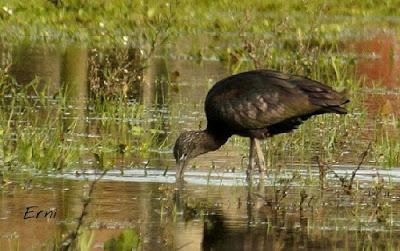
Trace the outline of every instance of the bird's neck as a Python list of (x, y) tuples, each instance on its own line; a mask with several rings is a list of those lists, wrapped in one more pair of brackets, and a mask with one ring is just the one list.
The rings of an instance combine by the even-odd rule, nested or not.
[(201, 143), (202, 147), (204, 150), (204, 152), (214, 151), (218, 149), (224, 144), (225, 144), (228, 139), (231, 136), (221, 135), (208, 130), (204, 130), (199, 132), (199, 140)]

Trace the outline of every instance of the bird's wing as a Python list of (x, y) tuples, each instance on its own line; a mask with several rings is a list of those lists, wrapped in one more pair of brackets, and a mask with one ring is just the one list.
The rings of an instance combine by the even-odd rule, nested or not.
[(293, 84), (308, 96), (310, 102), (315, 105), (326, 108), (337, 107), (346, 103), (349, 102), (345, 91), (341, 92), (337, 92), (330, 87), (319, 82), (310, 79), (305, 77), (297, 76), (293, 76), (289, 81)]
[[(283, 93), (279, 91), (279, 88), (268, 88), (267, 90), (259, 89), (242, 93), (232, 90), (219, 97), (214, 97), (213, 102), (213, 108), (211, 112), (206, 112), (210, 120), (210, 113), (214, 115), (217, 120), (222, 122), (235, 130), (247, 130), (264, 128), (299, 114), (298, 108), (309, 104), (307, 97), (299, 92), (298, 99), (290, 98), (291, 93)], [(301, 99), (304, 101), (302, 105)]]
[(338, 100), (339, 93), (324, 85), (306, 78), (288, 75), (281, 73), (272, 71), (263, 71), (262, 74), (255, 74), (242, 77), (231, 78), (224, 89), (222, 84), (215, 92), (210, 94), (206, 103), (206, 111), (208, 119), (215, 122), (221, 122), (228, 126), (234, 130), (249, 130), (265, 128), (285, 120), (309, 115), (325, 107), (341, 105), (343, 102)]

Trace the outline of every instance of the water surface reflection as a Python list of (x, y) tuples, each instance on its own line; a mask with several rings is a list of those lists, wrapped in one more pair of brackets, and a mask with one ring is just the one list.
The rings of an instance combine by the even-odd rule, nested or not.
[[(392, 215), (390, 221), (385, 223), (377, 223), (370, 218), (374, 208), (366, 204), (357, 212), (349, 202), (348, 196), (333, 187), (325, 192), (324, 199), (317, 203), (312, 202), (311, 198), (318, 195), (318, 187), (308, 187), (307, 192), (310, 196), (300, 211), (296, 185), (287, 190), (287, 197), (278, 203), (274, 203), (275, 187), (267, 186), (264, 194), (248, 190), (247, 186), (214, 186), (185, 184), (178, 197), (174, 184), (165, 184), (154, 182), (124, 182), (102, 181), (97, 183), (85, 222), (84, 232), (92, 234), (91, 250), (102, 250), (104, 243), (111, 238), (116, 238), (124, 229), (133, 229), (139, 233), (142, 250), (166, 249), (201, 250), (237, 250), (328, 249), (344, 249), (348, 250), (384, 247), (400, 248), (399, 200), (392, 202)], [(28, 190), (12, 185), (2, 193), (0, 221), (0, 248), (18, 247), (22, 250), (51, 247), (71, 230), (82, 209), (82, 195), (89, 191), (89, 183), (82, 181), (43, 178), (35, 181)], [(34, 205), (44, 209), (53, 208), (57, 210), (56, 219), (23, 219), (25, 208)], [(397, 189), (389, 195), (396, 200), (400, 195)], [(365, 195), (365, 203), (370, 203), (374, 199)], [(369, 187), (371, 183), (365, 182), (362, 186)], [(360, 191), (367, 193), (369, 189), (365, 188)], [(356, 211), (356, 217), (352, 217)]]
[[(90, 185), (81, 169), (96, 167), (100, 154), (108, 154), (113, 169), (104, 180), (97, 184), (83, 231), (93, 238), (91, 250), (102, 250), (106, 241), (118, 237), (125, 229), (132, 229), (139, 233), (142, 250), (170, 249), (193, 250), (221, 250), (344, 249), (348, 250), (385, 248), (400, 249), (399, 194), (399, 171), (378, 171), (372, 165), (357, 174), (357, 192), (350, 194), (344, 192), (337, 177), (329, 176), (331, 183), (322, 194), (318, 182), (318, 166), (304, 165), (300, 156), (294, 156), (289, 145), (282, 146), (276, 155), (286, 160), (272, 168), (265, 191), (249, 190), (241, 172), (247, 151), (239, 138), (233, 138), (220, 150), (200, 157), (193, 162), (194, 168), (186, 171), (188, 183), (178, 195), (174, 184), (173, 171), (163, 172), (175, 165), (170, 149), (176, 134), (182, 130), (204, 128), (206, 123), (203, 111), (203, 102), (208, 90), (214, 82), (230, 74), (230, 70), (222, 62), (210, 60), (199, 62), (154, 55), (145, 66), (137, 48), (105, 51), (77, 46), (60, 47), (54, 46), (32, 46), (23, 44), (8, 52), (13, 59), (10, 72), (21, 88), (29, 88), (33, 80), (39, 82), (38, 89), (29, 89), (32, 96), (43, 90), (50, 103), (49, 107), (39, 107), (34, 112), (34, 120), (51, 117), (58, 104), (57, 93), (65, 92), (66, 108), (52, 126), (62, 135), (61, 140), (83, 142), (78, 161), (74, 164), (78, 172), (55, 178), (36, 178), (32, 183), (26, 180), (9, 184), (2, 181), (0, 205), (0, 249), (18, 249), (48, 248), (61, 241), (72, 228), (82, 209), (82, 199), (88, 192)], [(357, 62), (357, 74), (368, 79), (360, 94), (368, 110), (367, 126), (354, 125), (361, 136), (354, 142), (346, 142), (343, 146), (343, 158), (336, 173), (343, 176), (353, 171), (357, 152), (346, 159), (348, 153), (364, 147), (365, 143), (375, 136), (371, 132), (377, 124), (374, 117), (398, 115), (400, 104), (398, 89), (398, 39), (393, 34), (383, 34), (351, 42), (348, 47), (359, 55)], [(37, 206), (45, 210), (53, 208), (57, 210), (57, 219), (22, 219), (27, 206)], [(114, 91), (126, 98), (119, 108), (108, 113), (99, 113), (91, 102), (112, 100)], [(4, 141), (4, 152), (17, 148), (15, 137), (22, 125), (10, 120), (11, 136)], [(287, 188), (285, 181), (296, 171), (305, 179), (294, 182)], [(318, 149), (321, 140), (316, 139), (317, 147), (304, 150), (316, 156), (327, 149)], [(100, 139), (109, 140), (99, 153), (92, 151)], [(308, 133), (318, 137), (324, 137), (322, 127)], [(3, 106), (0, 112), (11, 117), (11, 107)], [(371, 89), (375, 84), (388, 88), (391, 94), (385, 88)], [(20, 114), (26, 112), (25, 107), (16, 107)], [(390, 185), (381, 185), (380, 180), (390, 181)], [(103, 97), (95, 96), (93, 90), (101, 92)], [(120, 115), (120, 110), (134, 112)], [(30, 121), (18, 121), (27, 126)]]

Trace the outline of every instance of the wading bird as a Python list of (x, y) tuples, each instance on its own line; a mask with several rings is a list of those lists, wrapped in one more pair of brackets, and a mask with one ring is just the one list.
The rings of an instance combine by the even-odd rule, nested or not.
[(181, 133), (177, 139), (173, 151), (177, 163), (176, 176), (177, 180), (181, 180), (183, 176), (183, 170), (190, 160), (202, 154), (219, 149), (232, 135), (237, 135), (250, 138), (249, 164), (247, 171), (247, 178), (251, 177), (254, 161), (254, 151), (257, 156), (260, 175), (260, 179), (264, 179), (265, 167), (264, 158), (259, 141), (277, 134), (290, 132), (312, 116), (327, 113), (347, 114), (347, 110), (341, 106), (349, 101), (344, 92), (337, 92), (330, 87), (306, 77), (291, 75), (271, 70), (256, 70), (237, 74), (226, 78), (216, 83), (208, 92), (205, 102), (205, 111), (207, 119), (207, 128), (202, 131), (189, 131)]

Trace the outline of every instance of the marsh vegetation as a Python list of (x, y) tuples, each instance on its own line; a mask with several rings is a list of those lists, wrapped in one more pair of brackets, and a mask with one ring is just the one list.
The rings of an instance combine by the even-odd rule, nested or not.
[[(0, 214), (0, 250), (58, 249), (65, 247), (82, 250), (180, 249), (184, 250), (239, 249), (266, 249), (279, 250), (287, 248), (365, 250), (385, 249), (396, 250), (400, 248), (400, 118), (398, 41), (400, 20), (396, 16), (399, 5), (394, 1), (349, 1), (344, 5), (338, 2), (292, 0), (288, 3), (253, 0), (249, 2), (206, 1), (193, 5), (188, 1), (161, 2), (157, 1), (95, 1), (31, 1), (27, 3), (0, 0), (0, 26), (3, 32), (0, 41), (0, 187), (2, 210)], [(346, 89), (351, 100), (348, 116), (325, 115), (309, 120), (293, 133), (277, 136), (263, 143), (268, 169), (268, 181), (262, 191), (249, 189), (244, 179), (247, 160), (248, 140), (234, 136), (221, 150), (196, 159), (186, 174), (188, 183), (178, 194), (174, 184), (174, 161), (171, 148), (180, 130), (205, 128), (203, 101), (208, 89), (218, 80), (228, 75), (256, 68), (269, 68), (306, 76), (330, 85), (339, 90)], [(24, 208), (37, 204), (45, 210), (57, 208), (57, 218), (53, 220), (23, 221)], [(94, 187), (91, 182), (104, 172), (108, 171)]]

